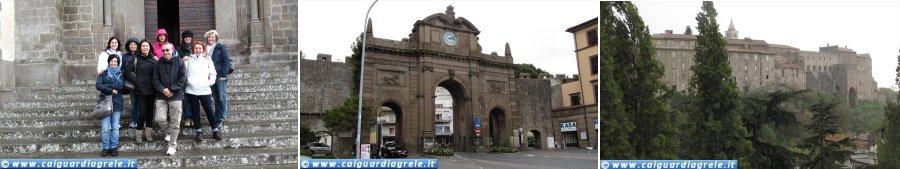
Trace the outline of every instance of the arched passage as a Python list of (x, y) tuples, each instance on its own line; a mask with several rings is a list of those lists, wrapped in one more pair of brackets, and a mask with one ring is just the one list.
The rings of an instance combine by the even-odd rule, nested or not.
[[(471, 135), (466, 132), (470, 132), (463, 119), (470, 117), (472, 112), (466, 112), (468, 105), (466, 98), (466, 89), (459, 81), (452, 79), (446, 79), (438, 83), (433, 91), (436, 92), (441, 89), (446, 90), (447, 94), (449, 94), (449, 105), (445, 105), (450, 107), (448, 111), (445, 115), (441, 115), (442, 120), (437, 120), (439, 112), (435, 112), (435, 124), (433, 125), (435, 128), (437, 138), (441, 139), (445, 146), (453, 147), (454, 150), (458, 152), (468, 152), (466, 148), (470, 147), (469, 138)], [(449, 125), (450, 133), (443, 133), (448, 135), (442, 136), (438, 135), (438, 127), (448, 127)], [(438, 121), (445, 121), (449, 119), (449, 123), (443, 123)], [(448, 114), (452, 117), (443, 117)], [(435, 104), (438, 104), (438, 100), (435, 100)], [(435, 99), (437, 99), (438, 95), (435, 95)], [(446, 131), (446, 128), (440, 130)]]
[(527, 147), (529, 147), (531, 149), (541, 149), (543, 142), (542, 144), (541, 139), (542, 137), (540, 132), (536, 130), (532, 130), (528, 133), (527, 134)]
[(387, 142), (395, 142), (403, 144), (402, 138), (402, 132), (403, 126), (402, 121), (402, 111), (401, 106), (393, 102), (384, 102), (378, 111), (379, 116), (375, 127), (378, 128), (380, 124), (380, 130), (376, 128), (376, 131), (380, 131), (380, 139), (375, 141), (377, 145), (380, 142), (381, 145)]
[(506, 128), (506, 117), (505, 112), (499, 108), (495, 108), (490, 111), (489, 118), (489, 125), (491, 142), (491, 146), (509, 146), (506, 139), (506, 131), (508, 131)]

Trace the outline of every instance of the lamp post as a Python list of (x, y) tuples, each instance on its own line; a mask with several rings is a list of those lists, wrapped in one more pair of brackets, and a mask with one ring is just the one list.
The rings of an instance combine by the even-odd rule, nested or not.
[(359, 83), (358, 106), (358, 113), (356, 139), (355, 141), (356, 145), (355, 150), (356, 148), (356, 153), (357, 159), (362, 159), (361, 153), (360, 151), (361, 147), (361, 143), (360, 138), (361, 138), (362, 118), (362, 106), (364, 83), (363, 83), (365, 59), (366, 43), (366, 36), (365, 34), (367, 29), (369, 14), (372, 8), (378, 0), (375, 0), (370, 6), (367, 11), (363, 27), (362, 36), (362, 48), (361, 53), (360, 70)]

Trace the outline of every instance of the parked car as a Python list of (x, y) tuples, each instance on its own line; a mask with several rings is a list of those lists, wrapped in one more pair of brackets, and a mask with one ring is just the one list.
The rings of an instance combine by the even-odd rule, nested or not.
[(381, 152), (381, 157), (407, 157), (408, 155), (408, 151), (403, 147), (401, 145), (394, 142), (389, 142), (387, 143), (386, 143), (380, 148)]
[(316, 143), (318, 142), (314, 143), (309, 143), (309, 144), (305, 149), (313, 153), (314, 154), (321, 154), (330, 155), (332, 154), (331, 147), (326, 144), (322, 143)]

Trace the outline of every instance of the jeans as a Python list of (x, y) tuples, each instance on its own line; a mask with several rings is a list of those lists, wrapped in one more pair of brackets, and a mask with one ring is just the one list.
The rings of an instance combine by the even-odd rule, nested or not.
[(168, 143), (168, 148), (175, 148), (177, 145), (176, 139), (180, 133), (180, 126), (182, 106), (182, 100), (175, 100), (169, 101), (156, 99), (156, 113), (154, 119), (154, 121), (158, 124), (160, 129), (168, 134), (171, 138)]
[(192, 118), (191, 104), (190, 103), (192, 102), (182, 102), (182, 113), (181, 117), (183, 121), (184, 120)]
[(131, 123), (137, 124), (137, 122), (139, 118), (138, 98), (140, 96), (135, 95), (131, 95), (130, 97), (131, 103)]
[(218, 119), (220, 124), (226, 120), (228, 108), (227, 99), (227, 85), (228, 79), (222, 80), (217, 79), (216, 83), (211, 87), (212, 91), (212, 95), (215, 102), (216, 119)]
[(201, 121), (200, 108), (201, 104), (206, 114), (206, 116), (210, 125), (211, 131), (217, 131), (218, 127), (218, 120), (216, 115), (212, 108), (212, 99), (210, 95), (199, 95), (185, 94), (186, 102), (185, 104), (190, 104), (190, 111), (195, 112), (192, 116), (192, 120), (194, 124), (194, 129), (199, 133), (201, 133)]
[(102, 149), (108, 149), (117, 148), (119, 144), (119, 130), (120, 126), (119, 123), (121, 114), (120, 110), (112, 113), (106, 117), (101, 120), (101, 133)]

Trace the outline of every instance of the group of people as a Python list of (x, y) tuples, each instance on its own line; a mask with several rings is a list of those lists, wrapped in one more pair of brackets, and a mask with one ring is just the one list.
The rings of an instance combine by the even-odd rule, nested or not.
[(205, 33), (205, 42), (193, 41), (193, 32), (185, 31), (181, 34), (182, 39), (180, 47), (176, 49), (175, 44), (168, 41), (168, 35), (165, 29), (158, 29), (156, 36), (156, 42), (152, 43), (146, 39), (138, 41), (137, 38), (131, 38), (124, 44), (125, 48), (124, 54), (120, 50), (119, 40), (114, 37), (109, 38), (107, 46), (98, 57), (96, 89), (104, 95), (111, 96), (113, 101), (113, 112), (101, 120), (102, 156), (118, 156), (119, 134), (121, 112), (125, 109), (123, 95), (131, 94), (131, 121), (128, 126), (135, 129), (135, 142), (141, 144), (145, 138), (148, 143), (153, 141), (153, 128), (161, 129), (166, 132), (167, 155), (175, 155), (181, 124), (196, 129), (195, 141), (203, 142), (203, 132), (201, 127), (200, 106), (204, 109), (214, 140), (221, 140), (223, 135), (220, 129), (224, 124), (227, 114), (227, 75), (233, 71), (233, 66), (225, 45), (219, 43), (220, 36), (214, 29)]

